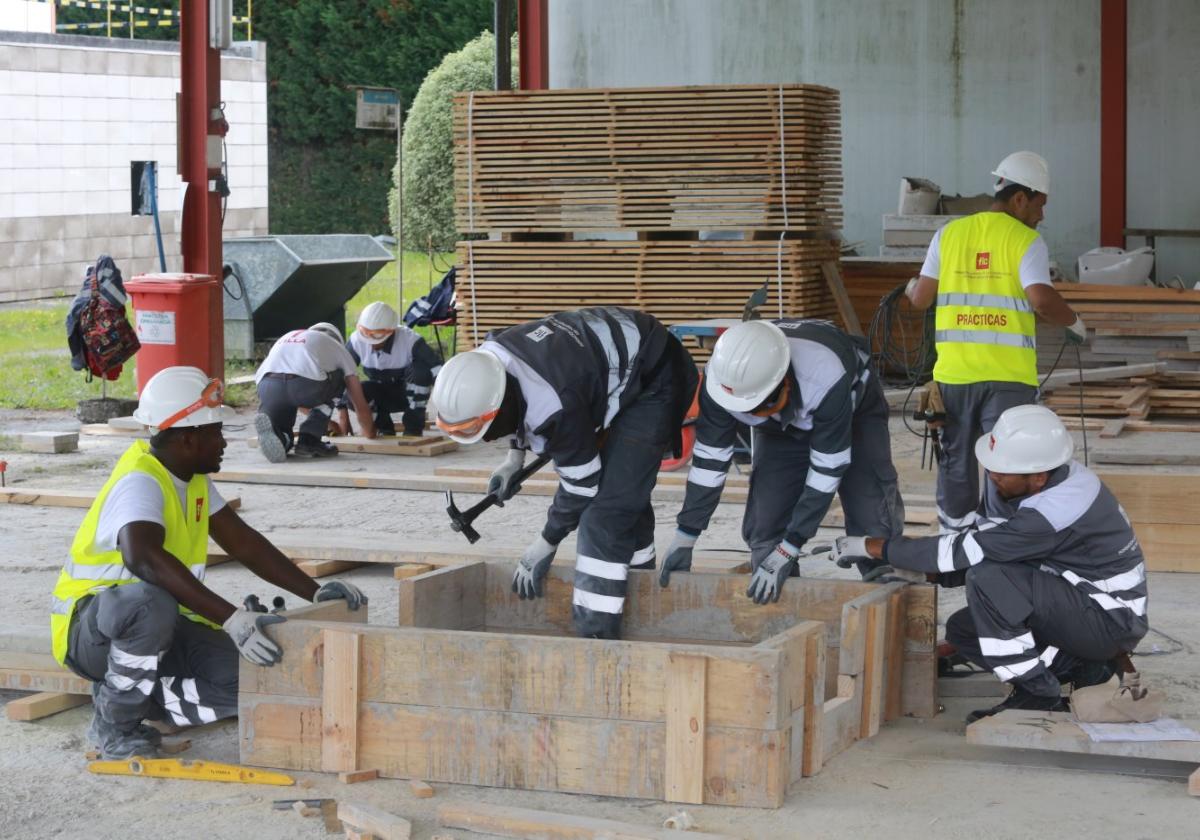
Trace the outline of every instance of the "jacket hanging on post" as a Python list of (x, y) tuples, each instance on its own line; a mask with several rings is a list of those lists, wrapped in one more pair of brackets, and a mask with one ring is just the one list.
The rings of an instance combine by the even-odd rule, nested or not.
[(95, 374), (114, 382), (120, 375), (124, 363), (140, 349), (140, 343), (125, 314), (125, 303), (127, 299), (120, 270), (110, 256), (102, 254), (94, 265), (89, 266), (81, 290), (72, 302), (65, 323), (71, 355), (71, 365), (74, 370), (87, 370), (90, 378)]

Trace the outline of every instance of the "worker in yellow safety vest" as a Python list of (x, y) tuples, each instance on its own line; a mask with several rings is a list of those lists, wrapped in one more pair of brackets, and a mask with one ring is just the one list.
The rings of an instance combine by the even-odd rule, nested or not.
[[(919, 277), (911, 280), (905, 293), (916, 308), (925, 309), (936, 303), (935, 322), (936, 361), (932, 387), (939, 391), (945, 417), (934, 422), (942, 425), (936, 504), (943, 531), (957, 531), (974, 525), (980, 504), (979, 466), (973, 450), (975, 439), (991, 430), (999, 416), (1011, 406), (1036, 403), (1038, 391), (1035, 315), (1066, 330), (1066, 340), (1080, 345), (1087, 339), (1084, 323), (1051, 284), (1048, 247), (1035, 228), (1043, 218), (1049, 190), (1048, 164), (1041, 156), (1026, 150), (1008, 155), (995, 169), (994, 198), (991, 209), (949, 222), (934, 235)], [(988, 509), (995, 490), (988, 484), (983, 509)]]
[(222, 404), (223, 385), (194, 367), (169, 367), (153, 376), (143, 390), (135, 418), (151, 428), (150, 442), (137, 440), (123, 455), (82, 521), (54, 589), (51, 608), (52, 651), (58, 662), (93, 683), (94, 714), (88, 735), (106, 759), (156, 756), (162, 734), (142, 721), (162, 718), (182, 727), (210, 722), (237, 714), (238, 655), (261, 667), (275, 664), (283, 653), (265, 629), (285, 618), (253, 609), (256, 599), (250, 598), (239, 609), (204, 585), (209, 537), (259, 577), (310, 602), (341, 598), (354, 610), (368, 600), (358, 588), (339, 580), (319, 585), (238, 516), (217, 491), (208, 474), (218, 471), (225, 446), (221, 422), (233, 413)]

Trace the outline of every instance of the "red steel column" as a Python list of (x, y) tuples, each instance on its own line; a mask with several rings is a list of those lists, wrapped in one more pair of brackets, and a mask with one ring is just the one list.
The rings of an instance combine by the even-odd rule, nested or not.
[(519, 85), (521, 89), (547, 89), (549, 85), (548, 22), (548, 0), (518, 0)]
[[(209, 46), (208, 0), (181, 0), (181, 97), (179, 130), (181, 178), (186, 183), (181, 224), (183, 267), (185, 273), (204, 274), (220, 279), (222, 275), (222, 234), (220, 212), (221, 198), (215, 189), (215, 180), (220, 174), (220, 159), (213, 159), (211, 168), (208, 156), (209, 137), (219, 138), (225, 134), (224, 121), (220, 114), (220, 51)], [(218, 378), (224, 378), (223, 303), (221, 294), (214, 294), (210, 302), (209, 366), (205, 373)]]
[(1100, 161), (1100, 245), (1124, 248), (1127, 204), (1127, 0), (1101, 0), (1101, 37), (1100, 78), (1101, 114)]

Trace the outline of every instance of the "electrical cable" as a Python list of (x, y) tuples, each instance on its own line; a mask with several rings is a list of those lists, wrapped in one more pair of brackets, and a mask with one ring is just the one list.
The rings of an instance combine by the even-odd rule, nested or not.
[[(924, 437), (924, 433), (911, 426), (908, 408), (914, 391), (931, 377), (934, 358), (934, 317), (932, 309), (918, 313), (900, 310), (900, 302), (907, 285), (898, 285), (883, 296), (868, 328), (868, 336), (872, 350), (871, 363), (872, 371), (880, 380), (896, 387), (909, 387), (901, 411), (901, 416), (907, 430), (916, 437)], [(912, 334), (914, 321), (920, 320), (919, 337)]]

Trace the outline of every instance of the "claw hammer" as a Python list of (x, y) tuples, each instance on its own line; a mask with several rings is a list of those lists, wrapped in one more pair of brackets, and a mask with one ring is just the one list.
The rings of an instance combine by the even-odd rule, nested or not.
[[(473, 527), (472, 523), (479, 515), (489, 508), (502, 502), (496, 494), (490, 493), (479, 502), (465, 511), (460, 511), (455, 504), (452, 491), (448, 490), (445, 493), (447, 505), (446, 511), (450, 519), (451, 528), (455, 531), (463, 534), (472, 545), (480, 539), (480, 535)], [(522, 483), (548, 463), (551, 459), (546, 456), (541, 456), (516, 474), (511, 485), (511, 495), (515, 495), (519, 490)]]

